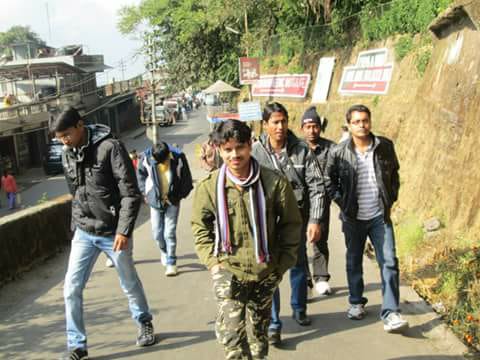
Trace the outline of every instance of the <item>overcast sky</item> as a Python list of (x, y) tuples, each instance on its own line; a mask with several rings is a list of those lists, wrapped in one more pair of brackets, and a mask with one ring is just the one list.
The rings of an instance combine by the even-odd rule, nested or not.
[[(139, 4), (141, 0), (77, 0), (73, 1), (63, 0), (15, 0), (2, 3), (0, 14), (0, 31), (5, 31), (15, 25), (27, 25), (51, 46), (56, 47), (73, 44), (84, 44), (84, 53), (91, 54), (103, 54), (106, 64), (116, 68), (96, 77), (99, 83), (103, 83), (108, 79), (110, 83), (113, 77), (117, 80), (121, 80), (123, 74), (119, 68), (120, 60), (124, 60), (126, 64), (125, 79), (135, 76), (144, 72), (144, 60), (140, 57), (132, 59), (137, 49), (141, 46), (141, 42), (134, 40), (119, 33), (116, 26), (118, 20), (117, 11), (124, 5)], [(49, 29), (47, 13), (47, 3), (50, 22), (51, 36)]]

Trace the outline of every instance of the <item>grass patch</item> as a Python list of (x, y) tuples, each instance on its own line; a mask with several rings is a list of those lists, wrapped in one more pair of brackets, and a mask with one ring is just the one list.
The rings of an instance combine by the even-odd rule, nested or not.
[(415, 62), (416, 68), (420, 76), (423, 77), (424, 74), (429, 63), (432, 53), (430, 49), (426, 49), (418, 53), (416, 57)]
[(396, 42), (394, 50), (395, 52), (395, 56), (397, 61), (401, 61), (408, 53), (412, 51), (413, 47), (413, 37), (410, 35), (407, 35), (400, 37), (398, 41)]
[(396, 227), (396, 235), (398, 250), (398, 255), (403, 258), (405, 258), (413, 254), (422, 243), (424, 235), (423, 233), (422, 224), (418, 218), (419, 217), (409, 216), (402, 222)]

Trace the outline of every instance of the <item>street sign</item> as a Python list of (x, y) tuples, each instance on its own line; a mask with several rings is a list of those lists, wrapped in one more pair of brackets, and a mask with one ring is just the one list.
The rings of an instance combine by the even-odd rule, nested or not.
[(253, 102), (248, 102), (238, 103), (238, 108), (241, 122), (242, 121), (257, 121), (262, 120), (262, 113), (261, 109), (260, 102), (256, 101), (251, 101)]
[(320, 59), (316, 80), (312, 97), (312, 103), (325, 103), (327, 100), (329, 90), (332, 77), (333, 70), (335, 63), (335, 57), (325, 57)]
[(252, 92), (252, 96), (263, 97), (281, 97), (304, 98), (306, 95), (310, 81), (310, 74), (283, 74), (281, 75), (262, 75), (259, 80), (257, 80), (253, 86)]
[(382, 48), (373, 50), (363, 51), (359, 53), (355, 66), (345, 66), (339, 88), (339, 93), (343, 95), (366, 94), (386, 94), (392, 77), (393, 69), (393, 63), (386, 63), (388, 58), (388, 49)]
[(259, 79), (260, 75), (260, 66), (259, 59), (257, 58), (239, 57), (239, 64), (240, 84), (244, 85), (245, 84), (251, 84), (255, 83), (255, 81)]

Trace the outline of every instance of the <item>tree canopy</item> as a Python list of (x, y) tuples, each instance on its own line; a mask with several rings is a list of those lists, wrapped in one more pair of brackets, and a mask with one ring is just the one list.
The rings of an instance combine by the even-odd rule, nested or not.
[(13, 26), (5, 32), (0, 32), (0, 53), (4, 54), (8, 52), (7, 47), (15, 43), (30, 42), (41, 45), (47, 44), (41, 39), (39, 35), (31, 30), (29, 26), (18, 26)]
[[(340, 47), (359, 39), (374, 40), (396, 33), (424, 31), (426, 26), (451, 0), (249, 0), (142, 0), (138, 6), (125, 6), (119, 12), (118, 28), (124, 34), (142, 34), (142, 30), (155, 28), (159, 51), (167, 78), (167, 85), (172, 91), (184, 89), (191, 85), (201, 88), (218, 79), (238, 85), (238, 57), (246, 55), (275, 58), (286, 65), (295, 57), (302, 57), (307, 53), (328, 48)], [(401, 19), (408, 18), (408, 23)]]

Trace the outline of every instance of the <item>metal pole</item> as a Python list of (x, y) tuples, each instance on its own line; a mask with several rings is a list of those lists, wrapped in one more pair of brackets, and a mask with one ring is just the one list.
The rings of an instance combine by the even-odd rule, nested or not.
[(155, 89), (156, 85), (154, 77), (154, 73), (153, 69), (151, 73), (152, 77), (152, 83), (151, 81), (152, 87), (152, 103), (151, 118), (153, 129), (152, 127), (153, 144), (155, 147), (158, 143), (158, 139), (156, 121), (155, 100)]

